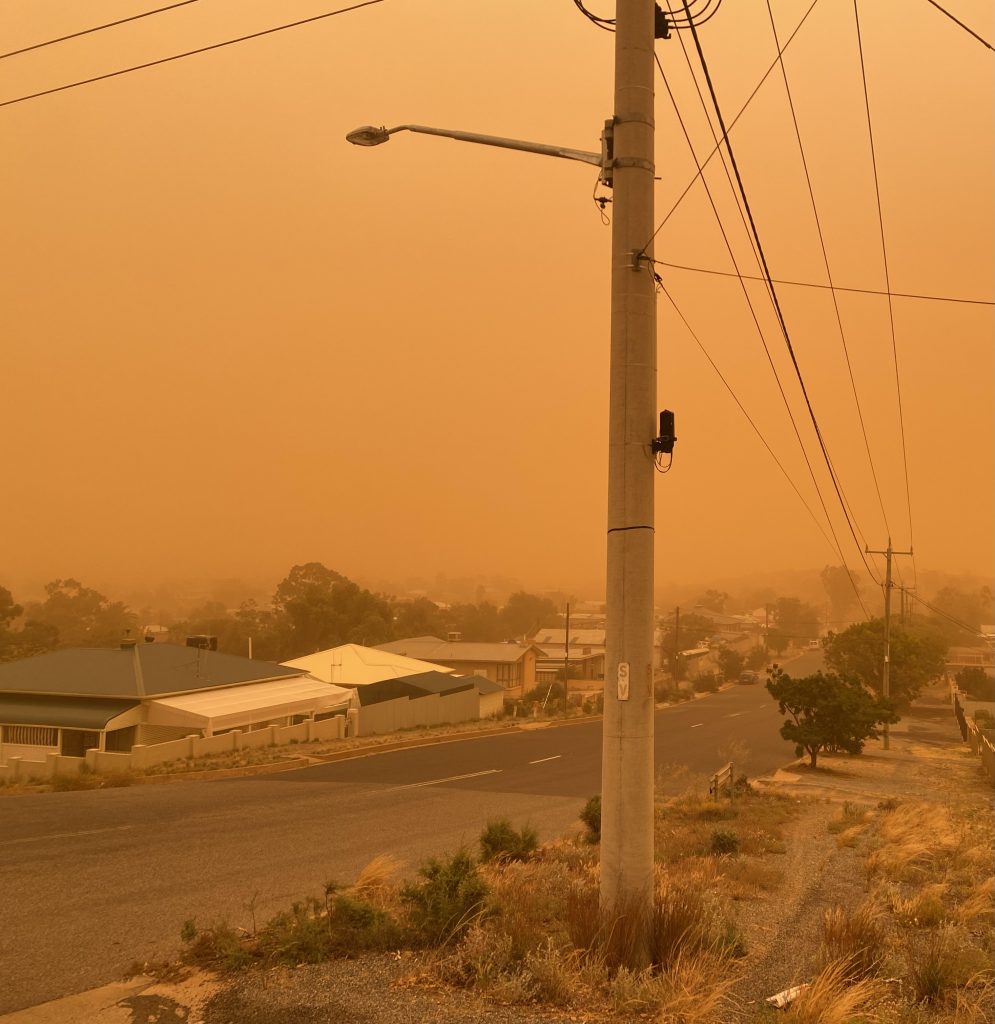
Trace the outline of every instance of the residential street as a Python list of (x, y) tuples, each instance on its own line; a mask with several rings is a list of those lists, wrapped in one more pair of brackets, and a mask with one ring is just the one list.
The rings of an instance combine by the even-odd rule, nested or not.
[[(501, 815), (537, 826), (544, 840), (573, 827), (585, 798), (599, 791), (601, 722), (574, 724), (384, 753), (268, 776), (210, 782), (7, 797), (0, 801), (0, 914), (0, 1014), (117, 979), (134, 962), (168, 957), (178, 949), (180, 924), (190, 916), (205, 924), (222, 916), (234, 924), (249, 924), (251, 902), (259, 921), (332, 878), (348, 883), (373, 856), (389, 851), (413, 870), (422, 858), (474, 842), (488, 818)], [(794, 750), (777, 735), (781, 717), (762, 685), (740, 686), (683, 705), (657, 710), (656, 755), (658, 784), (677, 791), (703, 779), (729, 760), (753, 777), (789, 762)]]

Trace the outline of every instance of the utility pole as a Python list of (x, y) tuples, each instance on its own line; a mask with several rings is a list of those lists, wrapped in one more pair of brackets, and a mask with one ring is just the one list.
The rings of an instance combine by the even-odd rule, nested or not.
[[(892, 581), (892, 559), (894, 555), (913, 555), (912, 549), (906, 552), (895, 552), (892, 547), (891, 539), (889, 536), (887, 549), (883, 551), (875, 551), (865, 547), (865, 552), (869, 554), (881, 554), (886, 556), (886, 580), (884, 586), (885, 593), (884, 630), (883, 680), (883, 697), (887, 699), (890, 694), (890, 617)], [(883, 749), (890, 750), (890, 738), (889, 725), (886, 721), (884, 725), (883, 740)]]
[(674, 650), (674, 677), (675, 689), (679, 685), (680, 679), (680, 608), (678, 605), (675, 609)]
[(565, 616), (565, 640), (564, 663), (564, 695), (566, 700), (568, 691), (569, 675), (569, 654), (570, 632), (570, 605), (567, 601)]
[(648, 964), (648, 928), (654, 893), (654, 769), (653, 632), (655, 467), (651, 444), (656, 435), (656, 297), (652, 266), (642, 254), (654, 233), (654, 0), (618, 0), (616, 11), (613, 140), (613, 197), (607, 554), (607, 632), (602, 771), (601, 908), (612, 917), (625, 914), (639, 935), (632, 969)]
[(764, 640), (764, 649), (765, 659), (769, 659), (768, 632), (769, 634), (769, 615), (770, 605), (765, 603), (764, 609), (765, 613)]

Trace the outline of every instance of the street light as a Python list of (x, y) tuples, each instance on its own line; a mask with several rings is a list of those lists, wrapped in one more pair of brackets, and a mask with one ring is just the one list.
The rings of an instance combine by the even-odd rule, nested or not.
[(443, 129), (419, 125), (401, 125), (390, 128), (365, 125), (346, 134), (346, 140), (355, 145), (370, 147), (380, 145), (389, 141), (391, 135), (403, 131), (437, 136), (462, 141), (578, 161), (596, 166), (601, 169), (601, 181), (611, 186), (610, 170), (611, 160), (612, 121), (606, 121), (602, 136), (602, 149), (600, 153), (456, 130)]
[(656, 435), (656, 299), (652, 263), (654, 167), (654, 96), (656, 15), (654, 0), (618, 0), (616, 7), (614, 117), (605, 123), (600, 154), (473, 133), (409, 125), (392, 128), (363, 126), (345, 136), (351, 143), (370, 147), (384, 143), (397, 131), (410, 131), (599, 165), (601, 182), (613, 188), (610, 375), (609, 390), (606, 673), (602, 749), (601, 907), (614, 920), (625, 915), (636, 938), (629, 967), (642, 968), (649, 963), (648, 929), (654, 900), (654, 764), (653, 621), (655, 445), (665, 439)]

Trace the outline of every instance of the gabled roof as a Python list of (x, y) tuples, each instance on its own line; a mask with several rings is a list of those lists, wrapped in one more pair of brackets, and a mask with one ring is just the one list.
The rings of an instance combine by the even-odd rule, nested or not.
[(59, 650), (17, 661), (0, 664), (0, 693), (55, 694), (70, 696), (138, 699), (191, 692), (266, 680), (304, 675), (303, 670), (218, 652), (170, 644), (140, 643), (134, 647), (97, 649), (75, 648)]
[(362, 707), (401, 697), (416, 699), (433, 694), (443, 695), (475, 689), (473, 679), (442, 672), (427, 672), (421, 674), (383, 680), (357, 687), (355, 691)]
[(531, 649), (536, 650), (533, 644), (522, 646), (512, 643), (496, 643), (453, 641), (443, 641), (435, 637), (417, 637), (394, 641), (379, 646), (378, 650), (443, 663), (461, 663), (472, 662), (489, 663), (504, 662), (513, 663), (519, 661)]
[(431, 672), (451, 673), (451, 669), (414, 658), (408, 658), (381, 648), (372, 648), (354, 644), (346, 644), (284, 663), (286, 666), (309, 672), (313, 677), (338, 685), (363, 685), (387, 679), (404, 677), (420, 673)]

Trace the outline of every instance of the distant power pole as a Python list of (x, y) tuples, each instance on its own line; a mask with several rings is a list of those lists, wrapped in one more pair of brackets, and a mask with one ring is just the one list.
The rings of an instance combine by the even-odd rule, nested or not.
[(675, 689), (678, 685), (680, 680), (680, 665), (679, 661), (680, 655), (680, 608), (678, 605), (675, 609), (674, 650), (674, 677)]
[(564, 694), (566, 699), (568, 690), (569, 674), (569, 654), (570, 632), (570, 605), (568, 601), (566, 605), (565, 622), (565, 641), (564, 664)]
[(769, 615), (770, 605), (766, 603), (764, 607), (765, 615), (764, 638), (764, 649), (765, 659), (769, 659), (769, 647), (768, 643), (769, 623)]
[[(886, 556), (886, 580), (884, 586), (884, 600), (885, 604), (884, 619), (883, 687), (883, 696), (887, 699), (890, 694), (890, 619), (892, 580), (892, 559), (894, 555), (913, 555), (912, 549), (906, 552), (894, 552), (889, 536), (886, 551), (878, 551), (865, 548), (867, 554), (881, 554)], [(883, 749), (890, 750), (890, 739), (889, 726), (887, 721), (884, 725), (883, 742)]]

